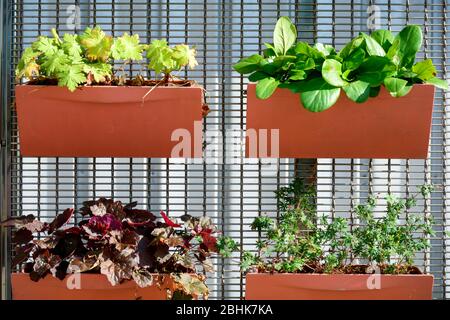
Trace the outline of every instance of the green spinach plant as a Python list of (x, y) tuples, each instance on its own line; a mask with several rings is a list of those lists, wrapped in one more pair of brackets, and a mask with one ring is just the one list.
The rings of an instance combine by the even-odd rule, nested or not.
[(432, 60), (428, 59), (415, 63), (416, 55), (421, 47), (423, 38), (421, 28), (415, 25), (408, 25), (395, 36), (389, 30), (377, 30), (370, 35), (361, 33), (347, 44), (339, 52), (331, 45), (317, 43), (312, 46), (306, 42), (296, 41), (297, 31), (295, 26), (288, 17), (281, 17), (276, 24), (273, 36), (273, 44), (265, 43), (266, 48), (262, 55), (255, 54), (241, 60), (234, 65), (234, 69), (241, 74), (249, 74), (249, 81), (257, 82), (256, 91), (257, 98), (268, 99), (277, 88), (287, 88), (296, 93), (301, 93), (301, 102), (306, 109), (313, 112), (322, 112), (335, 104), (343, 90), (349, 99), (358, 103), (363, 103), (371, 97), (376, 97), (382, 85), (395, 97), (401, 97), (409, 93), (414, 84), (425, 83), (447, 90), (448, 86), (447, 82), (436, 77), (437, 72)]
[[(416, 205), (416, 195), (401, 200), (393, 195), (387, 195), (387, 212), (383, 217), (375, 218), (374, 211), (377, 201), (376, 197), (370, 196), (366, 204), (360, 204), (355, 207), (355, 217), (359, 220), (358, 224), (351, 227), (347, 219), (340, 217), (331, 218), (326, 216), (317, 217), (315, 189), (304, 184), (302, 180), (296, 178), (289, 186), (280, 188), (276, 193), (278, 206), (281, 213), (279, 219), (275, 220), (264, 215), (257, 217), (251, 225), (252, 229), (260, 232), (264, 236), (257, 243), (257, 253), (245, 252), (241, 264), (242, 270), (254, 272), (307, 273), (365, 273), (368, 266), (378, 266), (382, 273), (419, 273), (420, 271), (413, 265), (415, 254), (429, 247), (429, 237), (434, 234), (431, 217), (422, 217), (408, 213), (404, 223), (400, 223), (403, 213)], [(432, 190), (432, 186), (421, 186), (420, 194), (425, 198)], [(354, 263), (359, 260), (366, 264)]]
[[(40, 36), (30, 47), (26, 48), (19, 61), (15, 72), (18, 79), (24, 78), (31, 80), (30, 84), (51, 84), (56, 83), (60, 86), (66, 87), (73, 92), (78, 86), (95, 84), (108, 85), (165, 85), (174, 80), (170, 72), (178, 71), (187, 66), (193, 68), (198, 64), (195, 58), (196, 51), (183, 43), (170, 48), (165, 40), (155, 40), (149, 45), (141, 43), (138, 34), (130, 35), (126, 33), (119, 37), (114, 38), (104, 32), (99, 26), (92, 28), (86, 28), (82, 34), (65, 34), (61, 39), (55, 29), (52, 29), (52, 37)], [(165, 78), (156, 82), (147, 81), (140, 75), (136, 77), (136, 81), (127, 81), (124, 72), (124, 66), (130, 62), (142, 63), (145, 51), (149, 60), (148, 69), (153, 71), (157, 74), (163, 73)], [(117, 70), (123, 73), (118, 77), (113, 67), (114, 61), (123, 61), (122, 66)]]

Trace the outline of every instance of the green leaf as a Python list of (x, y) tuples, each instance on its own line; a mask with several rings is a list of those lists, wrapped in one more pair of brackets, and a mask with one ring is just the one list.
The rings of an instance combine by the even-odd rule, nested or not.
[(358, 79), (371, 84), (371, 86), (377, 86), (383, 83), (384, 79), (388, 77), (393, 76), (396, 72), (396, 67), (388, 58), (384, 57), (375, 56), (371, 56), (364, 61), (360, 66), (358, 70)]
[(111, 54), (114, 59), (123, 60), (143, 60), (142, 54), (143, 50), (144, 50), (144, 46), (140, 44), (139, 34), (130, 35), (125, 32), (122, 36), (115, 39), (111, 48)]
[(411, 90), (411, 86), (407, 86), (409, 82), (403, 79), (393, 78), (387, 78), (384, 80), (384, 84), (386, 88), (390, 93), (393, 97), (400, 97), (405, 95)]
[(381, 89), (381, 86), (377, 86), (375, 87), (371, 87), (370, 90), (369, 96), (372, 97), (377, 97)]
[(35, 41), (32, 45), (32, 49), (35, 51), (39, 51), (45, 55), (50, 56), (56, 53), (59, 49), (54, 39), (49, 38), (45, 36), (39, 36), (37, 41)]
[(337, 87), (342, 87), (346, 85), (348, 83), (344, 80), (343, 80), (341, 76), (342, 72), (342, 67), (341, 63), (333, 59), (328, 59), (324, 61), (322, 68), (322, 76), (325, 80), (327, 82), (331, 85)]
[(281, 17), (277, 22), (275, 28), (273, 38), (274, 45), (275, 51), (278, 55), (282, 55), (286, 54), (287, 50), (295, 43), (297, 36), (297, 31), (295, 26), (288, 17)]
[(340, 88), (337, 88), (331, 85), (321, 78), (316, 78), (309, 81), (302, 87), (301, 101), (304, 107), (308, 110), (314, 112), (320, 112), (325, 110), (329, 108), (336, 103), (339, 98), (340, 92)]
[(355, 102), (360, 103), (366, 102), (369, 97), (370, 93), (370, 84), (366, 82), (358, 80), (359, 81), (351, 82), (345, 86), (343, 88), (348, 98)]
[(421, 79), (422, 81), (426, 81), (430, 79), (435, 77), (437, 73), (436, 69), (431, 59), (427, 59), (425, 60), (417, 63), (412, 67), (412, 71), (417, 74), (417, 78)]
[(324, 45), (321, 43), (316, 43), (313, 48), (320, 52), (325, 58), (331, 55), (337, 54), (336, 53), (334, 47), (330, 45)]
[(422, 41), (423, 37), (421, 27), (414, 25), (404, 27), (397, 36), (396, 36), (392, 45), (388, 52), (387, 56), (396, 64), (400, 67), (411, 68), (414, 63), (417, 52), (419, 51), (422, 45)]
[(359, 48), (360, 48), (364, 41), (364, 39), (362, 36), (358, 36), (350, 41), (338, 54), (341, 58), (345, 59), (353, 53), (353, 51)]
[(167, 40), (161, 39), (163, 40), (153, 40), (149, 45), (147, 49), (147, 57), (149, 60), (148, 68), (154, 70), (157, 74), (162, 73), (169, 73), (176, 68), (176, 64), (172, 57), (173, 50), (168, 46)]
[(106, 62), (109, 58), (113, 41), (112, 37), (107, 35), (98, 26), (92, 29), (88, 27), (80, 37), (80, 42), (82, 46), (86, 51), (86, 56), (89, 60), (94, 61), (101, 61)]
[(304, 70), (300, 70), (294, 69), (290, 71), (290, 73), (289, 80), (298, 81), (298, 80), (302, 80), (306, 79), (307, 75), (305, 71)]
[(73, 92), (77, 88), (79, 84), (86, 82), (86, 77), (84, 73), (83, 74), (82, 66), (80, 65), (73, 65), (58, 73), (58, 85), (64, 87), (64, 86), (68, 88), (69, 90)]
[(366, 45), (366, 49), (367, 53), (371, 56), (379, 56), (383, 57), (387, 54), (386, 53), (381, 45), (375, 40), (371, 37), (364, 33), (361, 33), (361, 34), (364, 39)]
[(70, 66), (70, 60), (68, 56), (66, 55), (62, 49), (58, 49), (54, 54), (47, 56), (47, 59), (42, 63), (41, 68), (42, 66), (41, 71), (45, 73), (45, 75), (49, 77), (53, 77), (57, 71), (63, 70), (69, 66)]
[(268, 77), (259, 81), (258, 82), (256, 86), (256, 96), (260, 99), (266, 99), (270, 97), (276, 89), (278, 87), (279, 81), (272, 77)]
[(298, 42), (295, 46), (294, 52), (298, 55), (303, 56), (306, 58), (311, 58), (314, 60), (319, 60), (324, 58), (323, 54), (320, 52), (315, 48), (311, 47), (308, 43), (304, 42)]
[(173, 53), (172, 58), (176, 61), (180, 68), (187, 66), (191, 69), (195, 68), (198, 64), (198, 63), (195, 56), (196, 56), (196, 52), (195, 48), (191, 48), (187, 45), (183, 44), (178, 44), (180, 45), (175, 45), (173, 49)]
[(387, 52), (392, 45), (394, 41), (394, 37), (392, 33), (388, 30), (377, 30), (373, 32), (372, 32), (370, 36), (371, 37), (381, 45), (385, 52)]
[(315, 68), (316, 66), (314, 61), (312, 58), (308, 58), (304, 61), (297, 61), (295, 64), (295, 69), (300, 70), (311, 70)]
[(269, 75), (261, 71), (257, 71), (253, 73), (252, 73), (248, 78), (250, 82), (256, 82), (263, 79), (267, 77), (269, 77)]
[(343, 65), (343, 69), (347, 71), (348, 70), (353, 71), (351, 70), (356, 70), (364, 61), (366, 55), (364, 50), (361, 48), (357, 48), (344, 60)]
[(435, 85), (433, 86), (435, 86), (439, 88), (444, 90), (448, 90), (448, 82), (444, 80), (440, 79), (436, 77), (429, 79), (424, 83)]
[(78, 41), (78, 35), (74, 35), (65, 33), (63, 37), (63, 41), (61, 45), (61, 46), (64, 51), (68, 56), (72, 57), (73, 60), (81, 60), (81, 57), (82, 49)]

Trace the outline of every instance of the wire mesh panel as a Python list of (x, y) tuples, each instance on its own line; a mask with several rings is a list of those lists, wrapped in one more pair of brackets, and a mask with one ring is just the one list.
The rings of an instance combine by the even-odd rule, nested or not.
[[(312, 43), (317, 41), (332, 44), (338, 48), (362, 31), (368, 32), (375, 27), (398, 31), (406, 24), (423, 25), (425, 40), (421, 56), (433, 59), (442, 78), (447, 79), (449, 26), (448, 7), (445, 1), (402, 1), (390, 0), (366, 1), (314, 0), (296, 1), (217, 0), (193, 1), (172, 0), (162, 1), (132, 0), (7, 0), (5, 7), (11, 19), (10, 57), (7, 62), (9, 72), (1, 82), (10, 84), (5, 93), (8, 101), (3, 105), (5, 141), (3, 151), (5, 164), (2, 202), (9, 215), (35, 214), (44, 219), (53, 217), (67, 207), (80, 208), (83, 201), (103, 196), (125, 201), (139, 201), (140, 205), (153, 211), (166, 210), (172, 217), (186, 214), (211, 216), (227, 235), (234, 237), (243, 249), (252, 250), (259, 235), (248, 227), (254, 217), (263, 212), (276, 216), (276, 202), (273, 191), (289, 182), (294, 175), (310, 171), (310, 164), (315, 168), (319, 212), (351, 219), (354, 204), (365, 200), (370, 192), (392, 192), (402, 196), (416, 191), (422, 183), (432, 183), (438, 186), (430, 201), (419, 204), (416, 213), (432, 215), (435, 219), (437, 236), (432, 241), (432, 248), (417, 256), (417, 264), (435, 276), (434, 298), (449, 298), (447, 261), (449, 241), (444, 232), (449, 230), (448, 193), (450, 188), (447, 184), (448, 170), (448, 100), (440, 90), (436, 92), (429, 156), (427, 160), (333, 159), (304, 160), (281, 159), (276, 162), (276, 170), (268, 170), (264, 160), (242, 160), (243, 149), (242, 138), (246, 120), (246, 79), (233, 71), (232, 66), (239, 58), (261, 51), (264, 42), (271, 42), (273, 28), (279, 16), (288, 16), (296, 23), (300, 39)], [(204, 122), (207, 146), (204, 161), (160, 159), (106, 158), (21, 158), (15, 111), (12, 107), (14, 95), (13, 71), (23, 50), (39, 35), (48, 35), (54, 26), (61, 32), (76, 32), (98, 24), (107, 32), (117, 35), (127, 32), (137, 34), (147, 43), (153, 39), (166, 38), (171, 43), (186, 43), (197, 47), (199, 67), (176, 75), (198, 81), (205, 88), (211, 112)], [(243, 298), (246, 278), (239, 272), (239, 252), (230, 259), (215, 259), (216, 272), (208, 279), (212, 298)], [(126, 70), (130, 76), (141, 71), (139, 65), (130, 65)], [(76, 223), (82, 217), (75, 216)]]

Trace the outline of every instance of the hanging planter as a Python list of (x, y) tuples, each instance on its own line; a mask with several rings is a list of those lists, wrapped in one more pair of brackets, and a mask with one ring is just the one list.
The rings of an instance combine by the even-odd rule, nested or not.
[[(202, 157), (202, 120), (207, 110), (203, 97), (203, 89), (192, 81), (176, 79), (170, 74), (187, 66), (196, 67), (195, 50), (183, 44), (169, 47), (165, 40), (155, 40), (149, 45), (140, 44), (138, 35), (125, 35), (113, 39), (97, 27), (93, 29), (87, 28), (82, 35), (65, 34), (62, 40), (54, 29), (52, 38), (42, 36), (24, 51), (16, 70), (16, 78), (29, 80), (26, 85), (17, 85), (15, 91), (21, 156), (102, 157), (182, 157), (187, 158)], [(140, 64), (145, 50), (149, 62), (148, 69), (164, 76), (161, 80), (149, 80), (139, 75), (132, 79), (127, 77), (124, 71), (128, 63)], [(117, 69), (113, 69), (113, 61), (123, 61), (123, 65)]]
[[(339, 53), (333, 46), (316, 43), (313, 47), (305, 42), (296, 42), (297, 29), (286, 16), (277, 21), (272, 44), (267, 44), (263, 55), (255, 54), (236, 63), (233, 68), (241, 74), (249, 74), (249, 80), (257, 83), (248, 85), (247, 105), (247, 157), (332, 158), (427, 158), (434, 90), (433, 86), (448, 90), (447, 82), (436, 77), (437, 71), (430, 59), (414, 63), (422, 44), (422, 32), (419, 26), (407, 26), (395, 36), (388, 30), (378, 30), (369, 35), (362, 33), (351, 41)], [(263, 129), (269, 131), (266, 138)]]
[[(147, 95), (151, 88), (139, 86), (87, 86), (71, 92), (66, 88), (54, 86), (20, 85), (16, 87), (16, 104), (21, 156), (100, 157), (158, 157), (169, 158), (174, 157), (197, 158), (202, 157), (202, 123), (203, 89), (199, 87), (156, 87)], [(176, 147), (180, 142), (176, 129), (191, 139), (181, 151)]]
[[(246, 274), (246, 300), (432, 300), (433, 275), (379, 275), (378, 279), (373, 275), (363, 275), (355, 274), (351, 275), (341, 274), (336, 275), (320, 274)], [(380, 285), (380, 288), (372, 287), (377, 281)]]
[[(312, 186), (305, 185), (301, 178), (296, 178), (290, 185), (277, 190), (277, 201), (280, 217), (276, 220), (262, 214), (252, 222), (251, 228), (263, 236), (258, 242), (257, 253), (244, 251), (241, 266), (246, 275), (246, 300), (326, 300), (330, 299), (345, 300), (373, 299), (378, 300), (427, 300), (432, 298), (433, 276), (425, 274), (413, 264), (418, 254), (430, 248), (430, 241), (434, 235), (432, 217), (411, 213), (419, 194), (400, 199), (391, 194), (386, 195), (387, 212), (379, 217), (373, 215), (378, 202), (375, 196), (369, 195), (367, 203), (356, 205), (353, 214), (360, 224), (351, 226), (348, 219), (340, 217), (318, 216), (316, 206), (316, 192)], [(432, 185), (423, 185), (418, 193), (427, 198), (433, 189)]]
[[(330, 109), (320, 113), (314, 113), (303, 108), (298, 95), (287, 89), (277, 89), (270, 98), (263, 100), (256, 97), (256, 84), (249, 84), (247, 94), (247, 130), (256, 130), (257, 133), (266, 128), (269, 138), (274, 129), (278, 129), (279, 153), (278, 157), (283, 158), (418, 158), (423, 159), (427, 158), (431, 125), (434, 95), (434, 87), (430, 85), (415, 85), (407, 96), (394, 99), (383, 86), (377, 99), (370, 99), (362, 105), (355, 103), (342, 94), (336, 104)], [(261, 157), (274, 156), (264, 148), (260, 150), (254, 143), (252, 150), (251, 140), (247, 140), (246, 157)]]
[(24, 273), (13, 273), (11, 277), (13, 299), (49, 299), (68, 300), (87, 299), (91, 300), (108, 299), (138, 299), (151, 300), (208, 298), (209, 290), (206, 284), (206, 273), (213, 271), (212, 255), (219, 254), (227, 258), (238, 246), (230, 237), (217, 237), (218, 230), (208, 217), (197, 218), (185, 214), (182, 219), (171, 220), (165, 213), (161, 211), (161, 222), (150, 211), (135, 209), (136, 202), (125, 205), (111, 199), (100, 198), (99, 200), (85, 202), (79, 213), (87, 218), (73, 227), (66, 226), (74, 213), (74, 209), (67, 209), (50, 223), (42, 222), (31, 215), (10, 218), (0, 224), (3, 226), (16, 228), (12, 236), (15, 252), (12, 262), (12, 267), (21, 266)]

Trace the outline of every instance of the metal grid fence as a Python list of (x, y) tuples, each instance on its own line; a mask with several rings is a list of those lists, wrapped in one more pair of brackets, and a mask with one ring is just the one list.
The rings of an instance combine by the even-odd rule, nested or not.
[[(449, 12), (447, 1), (385, 0), (372, 1), (310, 0), (257, 1), (183, 0), (152, 1), (142, 0), (4, 0), (2, 6), (2, 133), (1, 198), (2, 216), (32, 213), (42, 218), (51, 217), (67, 207), (79, 208), (83, 200), (104, 196), (126, 201), (136, 200), (151, 210), (167, 210), (173, 217), (188, 212), (194, 215), (207, 215), (215, 219), (225, 233), (234, 237), (244, 249), (251, 249), (259, 234), (250, 230), (249, 223), (261, 212), (277, 215), (273, 192), (278, 186), (287, 184), (295, 174), (307, 172), (310, 164), (316, 167), (318, 209), (321, 213), (352, 218), (351, 210), (355, 202), (364, 201), (369, 192), (393, 192), (403, 195), (413, 192), (425, 182), (440, 186), (432, 195), (432, 200), (420, 204), (417, 212), (435, 217), (437, 237), (433, 240), (431, 249), (418, 255), (417, 264), (435, 276), (434, 298), (449, 298), (448, 277), (449, 240), (445, 235), (448, 225), (448, 161), (448, 101), (442, 91), (437, 91), (433, 116), (431, 145), (428, 160), (332, 159), (303, 160), (279, 159), (275, 175), (266, 175), (263, 162), (255, 160), (238, 163), (233, 162), (242, 151), (242, 142), (220, 133), (230, 132), (238, 135), (245, 126), (246, 97), (245, 90), (247, 81), (232, 70), (232, 65), (241, 57), (260, 51), (264, 42), (271, 42), (272, 31), (278, 16), (289, 16), (297, 25), (300, 39), (313, 43), (317, 41), (340, 46), (361, 31), (368, 32), (368, 22), (397, 31), (407, 23), (423, 25), (425, 40), (421, 55), (435, 60), (441, 77), (448, 79), (447, 71), (450, 61), (447, 56), (449, 35)], [(96, 158), (21, 158), (15, 115), (12, 106), (14, 95), (14, 81), (13, 71), (23, 49), (41, 34), (48, 34), (54, 26), (61, 32), (73, 32), (98, 24), (106, 31), (116, 35), (126, 32), (139, 34), (144, 42), (159, 38), (167, 38), (170, 43), (186, 43), (197, 47), (199, 66), (178, 76), (197, 80), (207, 90), (207, 102), (212, 110), (204, 124), (204, 129), (213, 133), (207, 148), (215, 150), (206, 162), (177, 161), (168, 159)], [(217, 272), (210, 277), (211, 298), (243, 298), (245, 278), (240, 274), (238, 263), (240, 253), (231, 258), (215, 260)], [(2, 298), (8, 297), (9, 255), (11, 251), (8, 233), (2, 233)], [(130, 65), (128, 72), (132, 75), (139, 71), (138, 66)]]

